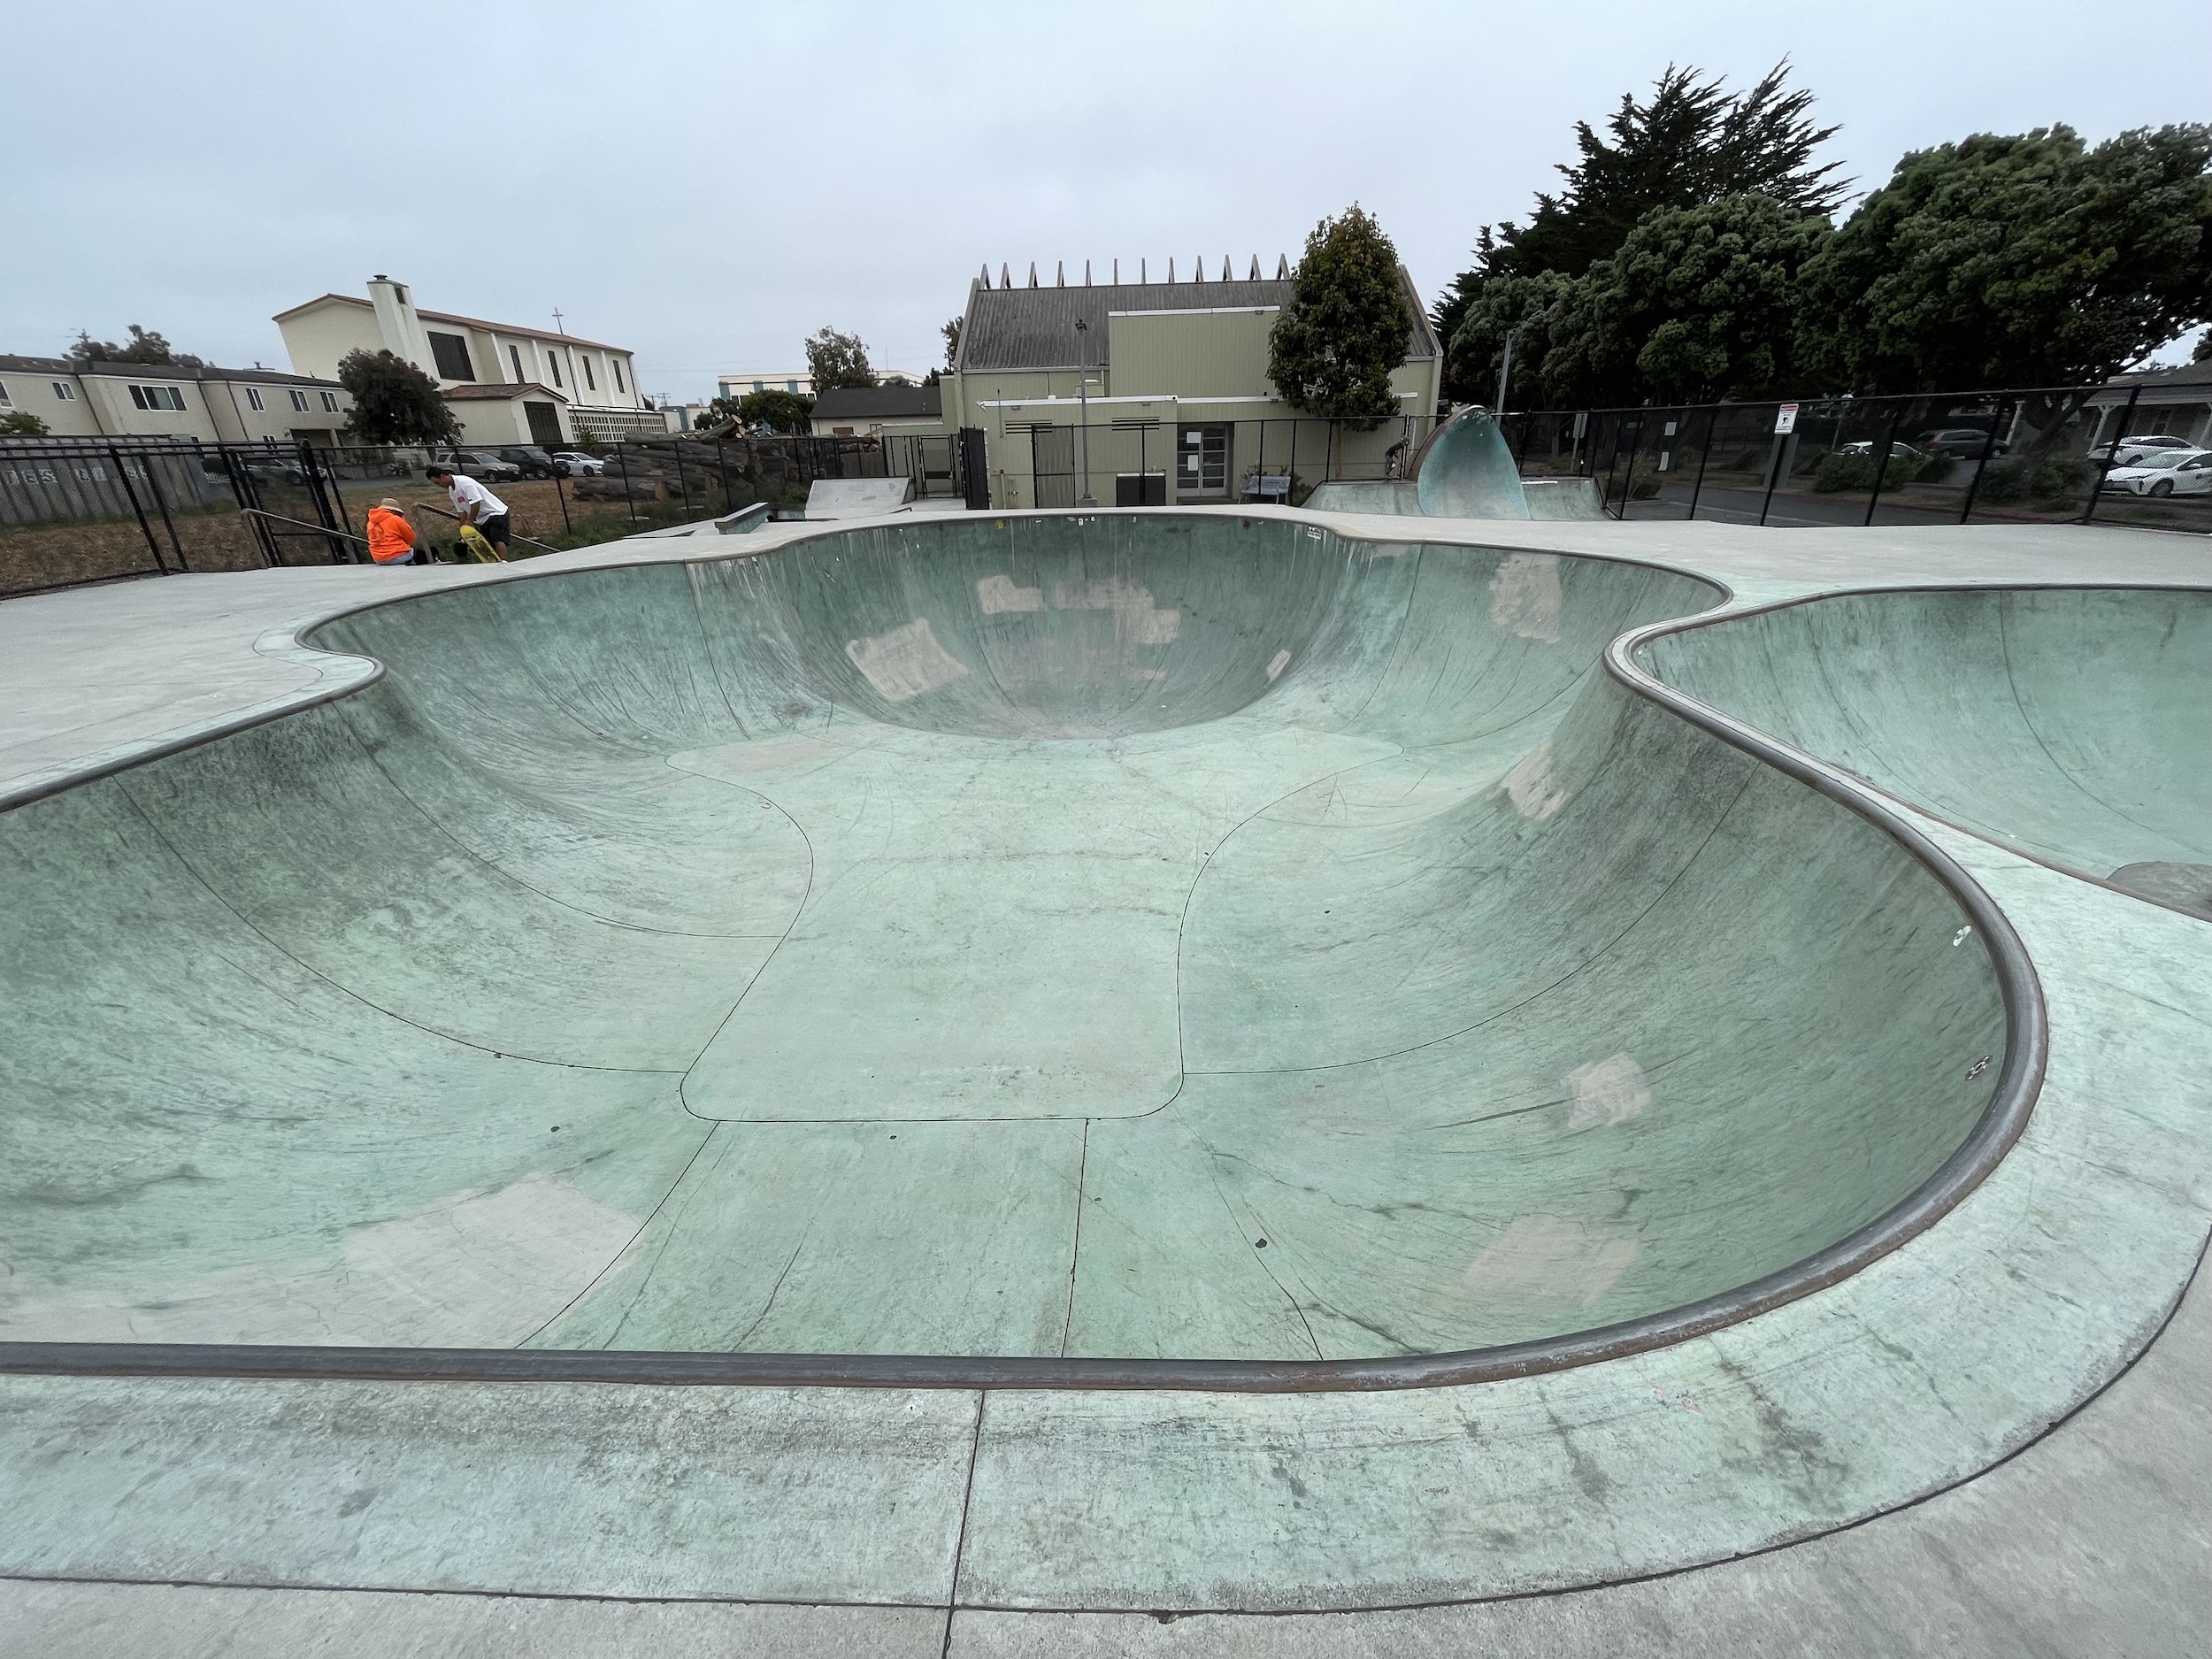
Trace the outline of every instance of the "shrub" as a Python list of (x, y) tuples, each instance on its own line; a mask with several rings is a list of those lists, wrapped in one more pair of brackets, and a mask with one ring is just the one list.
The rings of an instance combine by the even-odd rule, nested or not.
[(1980, 500), (2001, 504), (2026, 499), (2040, 504), (2062, 501), (2086, 489), (2093, 472), (2090, 463), (2070, 456), (2051, 455), (2040, 458), (2028, 457), (1989, 465), (1983, 473), (1978, 494)]
[(1878, 458), (1870, 453), (1847, 453), (1839, 451), (1828, 453), (1820, 461), (1813, 484), (1815, 492), (1872, 491), (1879, 466)]

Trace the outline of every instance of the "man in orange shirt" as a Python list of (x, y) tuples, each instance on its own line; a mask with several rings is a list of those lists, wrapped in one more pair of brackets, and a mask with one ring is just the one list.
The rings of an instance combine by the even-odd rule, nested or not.
[(367, 518), (367, 536), (372, 559), (379, 565), (412, 563), (418, 556), (418, 534), (398, 500), (388, 497), (370, 511)]

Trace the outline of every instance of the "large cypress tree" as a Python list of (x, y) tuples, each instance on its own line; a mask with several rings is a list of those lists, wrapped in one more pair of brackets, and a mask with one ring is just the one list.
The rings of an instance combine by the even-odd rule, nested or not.
[[(1587, 121), (1575, 124), (1578, 161), (1558, 166), (1566, 186), (1559, 195), (1540, 194), (1526, 223), (1507, 220), (1478, 229), (1473, 265), (1458, 274), (1431, 310), (1439, 337), (1449, 346), (1490, 284), (1555, 273), (1575, 278), (1618, 252), (1637, 224), (1653, 211), (1700, 206), (1745, 195), (1761, 195), (1808, 219), (1825, 217), (1840, 204), (1850, 184), (1832, 176), (1837, 163), (1814, 164), (1815, 151), (1839, 129), (1813, 122), (1811, 92), (1787, 88), (1788, 65), (1779, 63), (1747, 92), (1731, 93), (1722, 77), (1671, 65), (1644, 102), (1625, 94), (1601, 135)], [(1494, 345), (1481, 361), (1471, 349), (1448, 358), (1448, 393), (1463, 400), (1488, 396), (1498, 359)]]

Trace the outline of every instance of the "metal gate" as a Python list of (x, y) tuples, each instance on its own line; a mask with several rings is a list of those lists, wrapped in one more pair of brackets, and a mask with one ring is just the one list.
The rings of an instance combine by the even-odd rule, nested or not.
[(1030, 428), (1034, 505), (1041, 508), (1071, 508), (1076, 504), (1076, 429), (1040, 424)]

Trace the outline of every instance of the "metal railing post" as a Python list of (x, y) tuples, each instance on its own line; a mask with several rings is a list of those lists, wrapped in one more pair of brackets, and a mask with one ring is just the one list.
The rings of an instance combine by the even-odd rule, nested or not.
[[(2131, 390), (2130, 397), (2121, 411), (2120, 419), (2109, 444), (2108, 462), (2116, 465), (2119, 450), (2126, 437), (2142, 388), (2139, 381)], [(2096, 472), (2080, 522), (2085, 525), (2093, 521), (2106, 477), (2111, 468), (2108, 464), (2096, 466)]]
[(169, 573), (159, 546), (123, 465), (119, 449), (111, 444), (107, 451), (115, 468), (118, 480), (122, 485), (159, 573)]
[(188, 572), (189, 565), (158, 479), (156, 463), (157, 457), (149, 450), (142, 455), (142, 460), (144, 474), (172, 547), (176, 555), (180, 571)]
[(1865, 527), (1872, 525), (1890, 457), (1893, 449), (1896, 430), (1901, 419), (1903, 407), (1901, 403), (1893, 402), (1878, 459), (1878, 468), (1863, 523)]
[(1969, 522), (1980, 483), (1995, 445), (1997, 426), (2003, 423), (2002, 411), (2007, 405), (2001, 402), (1999, 406), (1999, 415), (1985, 435), (1985, 442), (1981, 455), (1977, 460), (1974, 474), (1968, 486), (1958, 522), (1962, 526)]
[(624, 442), (618, 440), (615, 446), (618, 465), (621, 471), (625, 485), (626, 499), (629, 520), (634, 526), (636, 522), (636, 513), (629, 460)]
[[(1635, 426), (1636, 441), (1629, 449), (1627, 471), (1622, 480), (1621, 509), (1617, 517), (1619, 521), (1625, 522), (1630, 501), (1637, 455), (1644, 433), (1645, 417), (1640, 416)], [(1616, 453), (1617, 457), (1618, 449), (1618, 425), (1617, 425)]]
[[(315, 508), (319, 520), (326, 532), (338, 529), (333, 517), (342, 517), (342, 510), (334, 514), (331, 497), (336, 489), (334, 474), (331, 474), (326, 489), (324, 465), (318, 461), (311, 445), (303, 439), (297, 445), (301, 469), (307, 481), (309, 496)], [(326, 535), (326, 540), (332, 564), (358, 562), (357, 557), (344, 543)], [(349, 520), (344, 526), (349, 534), (350, 526)]]
[[(1769, 476), (1757, 523), (1760, 527), (1765, 526), (1771, 501), (1786, 459), (1789, 435), (1777, 432), (1770, 434), (1772, 449), (1768, 469)], [(1780, 406), (1779, 402), (1776, 405), (1776, 419), (1779, 420)]]
[(1700, 463), (1685, 521), (1694, 520), (1701, 493), (1701, 488), (1717, 423), (1719, 406), (1715, 404), (1709, 411), (1708, 426), (1704, 442), (1701, 446)]

